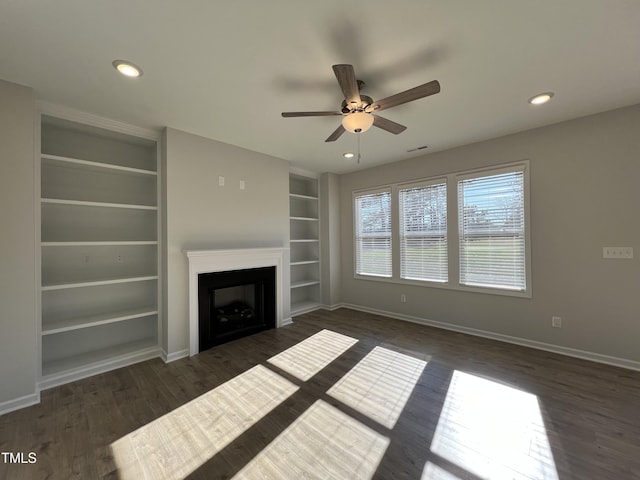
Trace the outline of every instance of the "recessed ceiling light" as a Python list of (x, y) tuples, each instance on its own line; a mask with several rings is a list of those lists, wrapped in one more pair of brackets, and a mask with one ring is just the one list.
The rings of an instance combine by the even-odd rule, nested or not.
[(529, 103), (534, 105), (538, 105), (543, 104), (547, 102), (554, 96), (554, 92), (546, 92), (534, 96), (529, 99), (528, 102)]
[(343, 157), (346, 158), (352, 158), (356, 155), (355, 154), (351, 152), (347, 152), (343, 154)]
[(122, 60), (115, 60), (111, 63), (121, 74), (128, 77), (135, 78), (142, 76), (143, 73), (141, 68), (130, 62)]

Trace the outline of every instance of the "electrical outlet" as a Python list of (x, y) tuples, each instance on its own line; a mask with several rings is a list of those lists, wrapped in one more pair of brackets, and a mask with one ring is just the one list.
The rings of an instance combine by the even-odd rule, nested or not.
[(551, 321), (553, 329), (554, 328), (562, 328), (562, 318), (558, 316), (552, 316)]
[(84, 255), (82, 260), (84, 264), (88, 264), (90, 260), (90, 259), (89, 255)]
[(117, 263), (122, 263), (124, 262), (124, 258), (123, 255), (117, 255), (116, 259)]
[(244, 180), (240, 180), (239, 185), (240, 190), (245, 190), (245, 182)]
[(401, 303), (406, 303), (406, 296), (405, 294), (401, 294)]
[(219, 176), (218, 181), (218, 185), (220, 186), (224, 186), (225, 184), (225, 177), (223, 176)]
[(633, 247), (603, 247), (603, 258), (610, 259), (633, 259)]

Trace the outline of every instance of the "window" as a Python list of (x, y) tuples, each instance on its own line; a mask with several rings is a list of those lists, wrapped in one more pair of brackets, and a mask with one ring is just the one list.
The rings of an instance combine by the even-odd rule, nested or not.
[(459, 227), (460, 285), (490, 287), (511, 290), (526, 291), (526, 253), (524, 189), (524, 168), (490, 175), (467, 176), (458, 181), (458, 219)]
[(401, 279), (441, 282), (447, 282), (448, 278), (447, 269), (448, 256), (447, 251), (447, 215), (446, 180), (438, 183), (402, 188), (398, 192), (399, 204), (400, 273)]
[(369, 194), (357, 195), (354, 198), (355, 230), (355, 270), (357, 275), (367, 275), (383, 277), (392, 277), (392, 241), (391, 212), (391, 192), (387, 190)]
[(354, 237), (355, 275), (372, 280), (523, 297), (531, 297), (529, 222), (529, 162), (525, 161), (464, 172), (452, 172), (435, 178), (392, 184), (365, 191), (354, 192)]

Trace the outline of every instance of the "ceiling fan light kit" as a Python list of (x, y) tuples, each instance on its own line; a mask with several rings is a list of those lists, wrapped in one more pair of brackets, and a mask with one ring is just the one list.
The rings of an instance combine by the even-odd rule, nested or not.
[(355, 113), (350, 113), (344, 116), (342, 120), (342, 125), (346, 131), (353, 133), (362, 133), (367, 131), (374, 123), (374, 117), (370, 113), (360, 112), (353, 112)]
[(343, 118), (341, 124), (324, 142), (334, 142), (346, 131), (359, 134), (367, 131), (372, 125), (397, 135), (407, 127), (372, 113), (377, 112), (435, 94), (440, 92), (440, 83), (435, 80), (375, 102), (369, 97), (365, 95), (360, 95), (360, 89), (364, 86), (364, 82), (356, 79), (355, 73), (352, 65), (346, 64), (339, 64), (332, 67), (337, 80), (344, 96), (340, 110), (336, 111), (292, 112), (282, 112), (284, 118), (299, 117), (341, 115)]

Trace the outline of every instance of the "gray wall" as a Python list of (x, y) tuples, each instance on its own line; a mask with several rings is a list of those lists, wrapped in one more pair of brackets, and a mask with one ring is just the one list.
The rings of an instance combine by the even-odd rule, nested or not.
[[(164, 349), (169, 354), (188, 349), (188, 262), (183, 250), (202, 249), (228, 249), (260, 247), (289, 247), (289, 165), (286, 161), (169, 128), (164, 131), (163, 156), (165, 223), (163, 236), (167, 253), (164, 295)], [(285, 291), (289, 289), (288, 254), (285, 260)], [(225, 176), (225, 187), (218, 186), (218, 176)], [(284, 305), (284, 318), (289, 317), (290, 305)], [(239, 190), (240, 179), (245, 181), (246, 190)]]
[(340, 177), (332, 173), (324, 173), (319, 180), (320, 215), (321, 277), (322, 294), (321, 303), (327, 306), (339, 303), (341, 296), (340, 288), (341, 284), (341, 262), (340, 223)]
[(0, 81), (0, 224), (2, 228), (0, 239), (1, 266), (0, 271), (0, 351), (2, 355), (0, 362), (0, 403), (36, 394), (37, 364), (38, 358), (36, 324), (37, 314), (36, 265), (36, 220), (34, 154), (35, 122), (33, 93), (32, 89)]
[[(640, 105), (604, 113), (341, 176), (342, 301), (346, 303), (449, 324), (455, 327), (465, 327), (640, 362), (640, 267), (640, 219), (636, 212), (640, 202)], [(530, 158), (531, 185), (532, 298), (528, 299), (353, 279), (353, 232), (352, 191), (358, 189), (474, 168), (516, 161)], [(606, 260), (602, 258), (602, 246), (633, 246), (635, 256), (634, 260)], [(563, 329), (551, 328), (551, 315), (563, 317)], [(400, 296), (407, 294), (407, 304), (400, 303)]]

